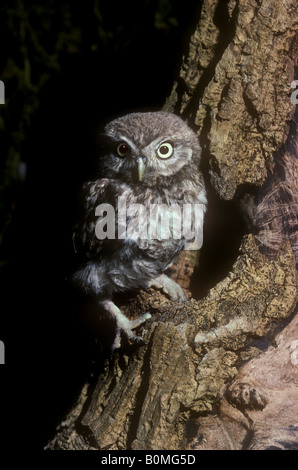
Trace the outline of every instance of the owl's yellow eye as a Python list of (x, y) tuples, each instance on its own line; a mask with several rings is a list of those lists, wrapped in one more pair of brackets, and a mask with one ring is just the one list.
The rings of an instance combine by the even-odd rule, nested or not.
[(121, 142), (117, 147), (117, 152), (118, 156), (123, 157), (129, 153), (130, 148), (125, 142)]
[(163, 159), (167, 159), (171, 157), (173, 153), (173, 146), (172, 144), (168, 142), (165, 142), (161, 144), (157, 150), (157, 154), (159, 158)]

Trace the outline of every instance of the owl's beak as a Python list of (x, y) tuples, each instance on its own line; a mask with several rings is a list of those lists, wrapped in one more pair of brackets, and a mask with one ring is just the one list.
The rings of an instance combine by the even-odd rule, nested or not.
[(136, 160), (137, 161), (138, 169), (138, 180), (141, 181), (142, 181), (143, 176), (146, 170), (146, 157), (142, 156), (138, 156)]

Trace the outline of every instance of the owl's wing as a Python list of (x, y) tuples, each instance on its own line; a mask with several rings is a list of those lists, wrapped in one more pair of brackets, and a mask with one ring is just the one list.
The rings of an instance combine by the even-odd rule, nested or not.
[(83, 185), (80, 204), (81, 204), (80, 210), (79, 219), (73, 230), (73, 237), (72, 235), (74, 249), (76, 253), (86, 258), (91, 258), (99, 254), (105, 244), (104, 241), (96, 237), (95, 228), (98, 221), (98, 216), (96, 216), (96, 209), (99, 204), (105, 203), (108, 201), (109, 183), (109, 179), (101, 179), (94, 181), (89, 181)]

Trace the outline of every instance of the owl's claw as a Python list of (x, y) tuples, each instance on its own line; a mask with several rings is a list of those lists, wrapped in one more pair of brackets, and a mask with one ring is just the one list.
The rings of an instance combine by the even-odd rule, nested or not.
[(134, 334), (132, 330), (143, 324), (147, 319), (151, 318), (151, 314), (148, 312), (133, 320), (129, 320), (114, 303), (110, 300), (106, 300), (101, 302), (105, 310), (109, 312), (112, 315), (116, 322), (116, 335), (112, 347), (112, 351), (121, 348), (122, 336), (124, 335), (128, 341), (140, 345), (138, 346), (147, 345), (143, 338)]
[(130, 341), (138, 346), (143, 346), (147, 345), (147, 343), (143, 338), (132, 333), (132, 335), (128, 337), (129, 341)]
[(187, 299), (181, 287), (174, 281), (164, 274), (161, 274), (161, 275), (154, 279), (150, 282), (149, 287), (153, 287), (158, 289), (162, 289), (164, 293), (170, 297), (170, 299), (176, 302), (181, 301), (186, 301)]
[(128, 342), (135, 344), (139, 346), (143, 346), (147, 344), (145, 340), (141, 337), (134, 334), (132, 330), (144, 323), (147, 319), (151, 318), (151, 314), (147, 311), (146, 313), (137, 318), (133, 320), (128, 320), (121, 312), (121, 316), (118, 315), (117, 318), (116, 336), (114, 342), (112, 346), (112, 350), (119, 349), (121, 345), (122, 336), (124, 335)]

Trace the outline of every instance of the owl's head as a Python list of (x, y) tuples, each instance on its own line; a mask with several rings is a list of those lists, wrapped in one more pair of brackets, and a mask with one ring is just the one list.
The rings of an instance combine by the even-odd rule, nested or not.
[(193, 171), (197, 171), (201, 151), (197, 136), (180, 117), (166, 112), (149, 112), (145, 113), (132, 113), (112, 121), (105, 127), (103, 137), (103, 152), (101, 166), (102, 176), (119, 179), (128, 183), (132, 182), (150, 186), (169, 178), (183, 169), (190, 168), (193, 164)]

